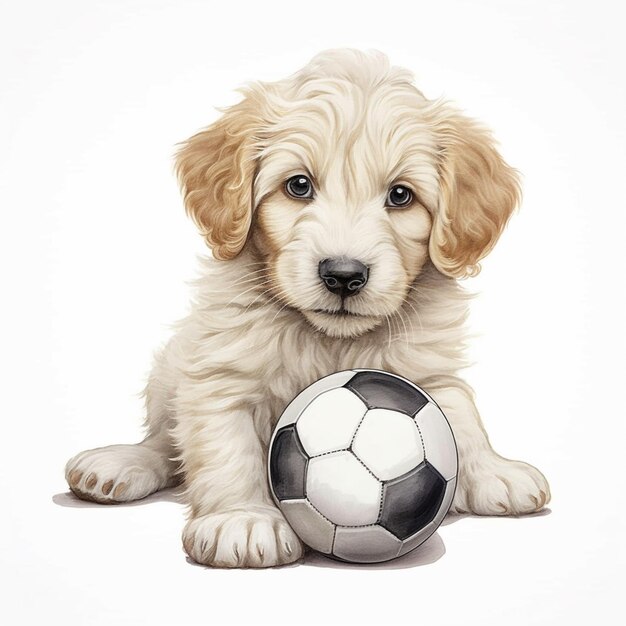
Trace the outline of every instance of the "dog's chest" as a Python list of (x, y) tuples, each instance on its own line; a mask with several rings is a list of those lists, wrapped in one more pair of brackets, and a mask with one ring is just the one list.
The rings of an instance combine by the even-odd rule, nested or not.
[(299, 341), (292, 346), (285, 348), (289, 343), (285, 342), (280, 353), (272, 355), (270, 360), (271, 364), (261, 382), (268, 408), (276, 420), (294, 396), (306, 387), (320, 378), (341, 370), (362, 368), (367, 369), (380, 369), (401, 375), (417, 383), (422, 379), (445, 370), (449, 371), (453, 365), (429, 348), (414, 341), (383, 341), (375, 337), (365, 337), (355, 340), (334, 340), (313, 336), (309, 341), (300, 336)]

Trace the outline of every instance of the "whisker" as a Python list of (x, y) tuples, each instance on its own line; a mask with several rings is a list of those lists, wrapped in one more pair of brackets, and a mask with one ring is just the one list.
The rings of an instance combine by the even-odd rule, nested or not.
[(410, 301), (407, 300), (406, 303), (412, 310), (414, 312), (420, 326), (420, 332), (424, 330), (420, 314)]
[(391, 336), (392, 332), (390, 323), (389, 319), (389, 315), (385, 313), (386, 314), (384, 314), (388, 329), (388, 351), (391, 347)]
[(228, 285), (228, 288), (224, 289), (211, 289), (211, 293), (227, 293), (231, 291), (231, 288), (237, 285), (243, 285), (258, 281), (268, 277), (261, 274), (258, 276), (251, 277), (250, 275), (246, 275), (242, 277), (236, 281)]
[(270, 271), (269, 268), (263, 268), (246, 274), (236, 281), (231, 284), (236, 285), (242, 282), (248, 282), (252, 280), (257, 280), (259, 273), (262, 277), (263, 273)]
[(265, 295), (270, 294), (270, 298), (265, 302), (268, 304), (281, 302), (281, 301), (276, 294), (272, 294), (272, 290), (271, 287), (258, 294), (257, 296), (251, 303), (247, 305), (243, 312), (245, 314), (250, 308), (252, 306), (257, 302), (259, 298)]
[(226, 305), (226, 307), (230, 306), (236, 299), (255, 289), (271, 282), (272, 281), (268, 280), (260, 284), (256, 284), (242, 292), (234, 296)]
[(393, 334), (393, 341), (395, 341), (400, 337), (400, 333), (399, 326), (396, 326), (396, 322), (395, 317), (392, 313), (388, 315), (389, 321), (390, 321)]
[(275, 321), (277, 317), (282, 311), (282, 310), (288, 306), (288, 303), (284, 303), (282, 307), (277, 311), (275, 315), (272, 319), (270, 323), (271, 324)]
[(404, 328), (404, 336), (406, 339), (407, 333), (407, 328), (403, 318), (401, 315), (401, 311), (398, 311), (397, 315), (398, 315), (399, 320), (401, 321)]

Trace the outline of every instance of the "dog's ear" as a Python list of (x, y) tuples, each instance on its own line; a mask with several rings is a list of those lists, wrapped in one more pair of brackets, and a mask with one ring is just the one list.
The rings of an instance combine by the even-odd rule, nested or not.
[(433, 226), (429, 246), (429, 253), (434, 263), (442, 273), (457, 278), (476, 275), (480, 270), (479, 261), (491, 251), (520, 199), (520, 188), (517, 172), (507, 165), (496, 149), (490, 133), (475, 122), (454, 111), (449, 111), (436, 123), (440, 150), (439, 176), (440, 180), (439, 204)]
[(245, 99), (225, 110), (221, 118), (183, 143), (176, 156), (175, 168), (183, 194), (186, 210), (197, 226), (217, 259), (227, 260), (236, 256), (245, 244), (252, 218), (253, 184), (256, 162), (255, 133), (261, 125), (259, 99), (249, 92)]

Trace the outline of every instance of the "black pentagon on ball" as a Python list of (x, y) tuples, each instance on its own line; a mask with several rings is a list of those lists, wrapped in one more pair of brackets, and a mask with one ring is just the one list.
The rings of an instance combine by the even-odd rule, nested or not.
[(281, 500), (304, 498), (305, 494), (306, 471), (308, 458), (299, 439), (294, 424), (281, 428), (275, 436), (269, 461), (270, 467), (270, 477), (273, 490), (277, 498)]
[(433, 520), (441, 505), (446, 490), (446, 481), (432, 465), (425, 461), (420, 465), (398, 478), (383, 483), (383, 503), (378, 523), (400, 539), (403, 540), (420, 530)]
[(358, 395), (370, 409), (377, 408), (399, 411), (413, 417), (420, 409), (428, 403), (428, 399), (411, 385), (400, 379), (384, 372), (374, 371), (364, 371), (358, 373), (351, 379), (344, 386)]

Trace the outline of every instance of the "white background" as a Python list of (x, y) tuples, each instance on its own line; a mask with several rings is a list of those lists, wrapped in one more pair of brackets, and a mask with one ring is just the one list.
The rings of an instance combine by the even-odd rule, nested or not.
[[(613, 624), (625, 618), (618, 602), (618, 572), (624, 572), (624, 268), (626, 148), (623, 22), (618, 2), (452, 2), (189, 2), (187, 1), (2, 2), (0, 18), (0, 330), (1, 404), (0, 621), (5, 624), (367, 624)], [(416, 556), (388, 567), (344, 568), (318, 558), (305, 565), (269, 571), (217, 571), (191, 565), (179, 543), (184, 510), (171, 494), (127, 507), (72, 506), (62, 474), (66, 459), (83, 448), (139, 440), (142, 405), (139, 396), (153, 351), (168, 334), (168, 324), (186, 313), (189, 280), (204, 246), (184, 214), (172, 170), (174, 145), (217, 117), (215, 108), (238, 100), (233, 89), (248, 80), (276, 80), (298, 69), (321, 49), (344, 46), (379, 49), (416, 73), (417, 83), (429, 97), (446, 96), (492, 127), (508, 160), (524, 174), (525, 202), (479, 276), (466, 284), (478, 293), (472, 315), (474, 367), (467, 371), (495, 447), (504, 455), (535, 463), (549, 478), (554, 494), (550, 513), (525, 519), (466, 518), (444, 525)]]

